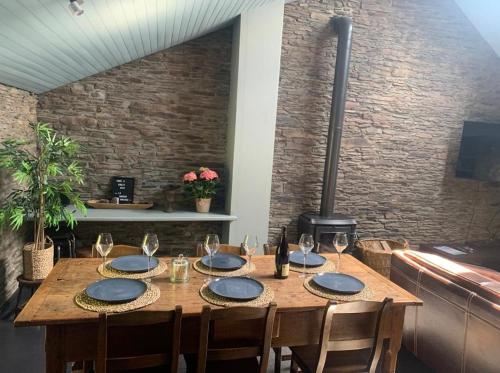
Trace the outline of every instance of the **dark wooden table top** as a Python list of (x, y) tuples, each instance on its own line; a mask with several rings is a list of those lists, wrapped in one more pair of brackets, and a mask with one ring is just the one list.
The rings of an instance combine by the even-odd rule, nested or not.
[[(93, 282), (103, 278), (96, 269), (102, 261), (98, 259), (81, 258), (83, 259), (61, 259), (19, 315), (14, 322), (15, 326), (26, 326), (68, 324), (97, 321), (98, 313), (83, 310), (74, 303), (74, 296)], [(302, 279), (298, 277), (299, 273), (291, 271), (288, 280), (278, 280), (273, 277), (274, 267), (274, 256), (254, 256), (252, 260), (257, 269), (250, 275), (271, 287), (274, 291), (279, 312), (295, 311), (321, 308), (326, 304), (327, 300), (312, 294), (304, 288)], [(190, 268), (190, 282), (182, 284), (174, 284), (169, 281), (168, 270), (153, 279), (153, 283), (160, 287), (161, 293), (160, 299), (155, 303), (144, 308), (144, 310), (171, 310), (178, 304), (182, 305), (184, 317), (200, 315), (202, 306), (207, 303), (200, 297), (198, 292), (206, 276)], [(373, 292), (373, 300), (380, 301), (387, 297), (392, 297), (395, 304), (404, 305), (422, 305), (421, 300), (365, 265), (350, 255), (342, 255), (341, 270), (362, 280)], [(337, 254), (323, 254), (336, 263)], [(165, 261), (170, 265), (170, 258), (159, 258)]]

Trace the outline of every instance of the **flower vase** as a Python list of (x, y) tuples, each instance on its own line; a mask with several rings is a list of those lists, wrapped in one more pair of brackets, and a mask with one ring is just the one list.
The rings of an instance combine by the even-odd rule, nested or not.
[(196, 198), (196, 209), (198, 213), (208, 213), (210, 209), (211, 199), (212, 198)]

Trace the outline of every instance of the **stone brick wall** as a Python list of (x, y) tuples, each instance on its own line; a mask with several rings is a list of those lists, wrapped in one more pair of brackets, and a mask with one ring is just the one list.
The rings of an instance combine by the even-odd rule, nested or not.
[[(36, 121), (36, 97), (27, 92), (0, 84), (0, 141), (10, 138), (25, 138), (31, 135), (31, 133), (28, 125), (30, 121)], [(0, 307), (12, 295), (17, 288), (16, 277), (23, 272), (22, 257), (22, 248), (24, 244), (25, 229), (13, 233), (7, 226), (0, 230)], [(11, 192), (14, 185), (10, 175), (4, 171), (0, 171), (0, 200), (3, 200)]]
[[(55, 128), (70, 136), (84, 147), (80, 160), (88, 171), (86, 183), (81, 189), (83, 198), (110, 198), (111, 191), (110, 176), (127, 176), (136, 178), (135, 199), (139, 201), (153, 201), (161, 208), (164, 204), (163, 192), (168, 185), (180, 185), (182, 173), (201, 165), (213, 167), (222, 172), (224, 167), (228, 100), (229, 93), (232, 26), (206, 36), (51, 91), (39, 96), (38, 119), (55, 124)], [(188, 225), (165, 223), (154, 227), (180, 239), (178, 243), (182, 247), (193, 247), (192, 240), (211, 229), (221, 233), (221, 225), (189, 224), (190, 234), (185, 231)], [(116, 241), (126, 243), (143, 234), (144, 224), (132, 224), (108, 225), (111, 233), (117, 233)], [(87, 224), (76, 231), (87, 240), (102, 228)], [(178, 195), (177, 208), (194, 208), (194, 202)], [(224, 191), (220, 190), (215, 202), (215, 208), (223, 208)]]
[(336, 211), (356, 217), (362, 236), (405, 237), (413, 244), (432, 241), (462, 241), (469, 238), (487, 238), (499, 222), (489, 222), (499, 207), (500, 194), (497, 186), (454, 178), (454, 172), (464, 119), (500, 122), (500, 59), (485, 42), (452, 0), (300, 0), (286, 5), (285, 12), (271, 210), (270, 237), (277, 236), (281, 225), (289, 225), (290, 237), (295, 239), (298, 215), (303, 212), (319, 210), (335, 55), (336, 42), (327, 23), (332, 15), (347, 15), (353, 18), (353, 47), (338, 184)]

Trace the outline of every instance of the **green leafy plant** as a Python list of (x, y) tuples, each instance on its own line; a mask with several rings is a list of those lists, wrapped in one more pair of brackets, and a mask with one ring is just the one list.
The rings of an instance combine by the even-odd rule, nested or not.
[(15, 230), (19, 229), (28, 218), (32, 217), (34, 221), (34, 250), (43, 249), (46, 239), (44, 229), (48, 227), (58, 228), (61, 221), (65, 221), (71, 229), (76, 223), (74, 212), (65, 207), (64, 200), (69, 201), (80, 211), (85, 214), (86, 208), (79, 195), (74, 189), (75, 184), (83, 184), (84, 178), (83, 171), (76, 159), (79, 145), (68, 137), (57, 135), (53, 129), (46, 123), (39, 122), (30, 124), (34, 134), (34, 140), (27, 140), (9, 139), (2, 142), (0, 148), (0, 168), (11, 170), (13, 178), (18, 185), (0, 204), (0, 225), (7, 223)]
[(216, 193), (217, 187), (219, 182), (219, 178), (218, 174), (214, 171), (208, 168), (204, 167), (200, 167), (198, 171), (194, 170), (187, 173), (183, 176), (184, 188), (186, 192), (194, 198), (212, 198)]

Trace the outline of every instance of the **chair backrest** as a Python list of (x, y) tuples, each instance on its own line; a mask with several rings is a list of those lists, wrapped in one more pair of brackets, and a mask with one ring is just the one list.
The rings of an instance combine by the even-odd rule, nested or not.
[[(357, 301), (340, 304), (330, 301), (327, 305), (323, 316), (316, 369), (314, 371), (317, 373), (323, 372), (328, 351), (350, 351), (366, 349), (371, 349), (371, 353), (366, 366), (366, 371), (370, 373), (375, 373), (382, 353), (384, 338), (382, 331), (386, 329), (390, 324), (392, 299), (386, 298), (383, 302)], [(373, 327), (371, 329), (364, 325), (363, 330), (370, 330), (368, 333), (357, 339), (346, 339), (344, 335), (339, 338), (338, 333), (345, 325), (345, 321), (336, 323), (335, 319), (340, 316), (347, 315), (351, 320), (354, 314), (365, 314), (368, 318), (372, 320)]]
[[(265, 373), (267, 369), (274, 321), (276, 310), (276, 303), (271, 302), (268, 307), (259, 308), (253, 307), (236, 307), (212, 310), (210, 306), (204, 305), (201, 316), (200, 334), (197, 367), (197, 373), (201, 373), (205, 372), (207, 361), (214, 361), (242, 359), (256, 357), (260, 356), (259, 373)], [(241, 327), (241, 322), (249, 322), (252, 320), (259, 320), (263, 322), (260, 324), (261, 330), (259, 331), (254, 327), (252, 331), (252, 336), (258, 335), (257, 339), (242, 336), (238, 336), (239, 340), (224, 340), (224, 343), (217, 343), (213, 330), (215, 323), (221, 321), (238, 322)]]
[[(143, 312), (139, 311), (120, 314), (107, 315), (103, 313), (99, 315), (99, 321), (97, 350), (96, 373), (100, 373), (153, 367), (169, 365), (169, 369), (164, 372), (177, 373), (180, 348), (182, 306), (176, 306), (175, 310), (166, 312)], [(158, 346), (154, 345), (154, 350), (148, 350), (150, 346), (145, 345), (144, 341), (139, 337), (149, 328), (157, 334), (161, 334), (160, 338), (166, 342)], [(124, 338), (123, 330), (127, 331), (127, 337), (130, 341), (127, 351), (110, 351), (113, 345), (113, 340)], [(133, 328), (137, 334), (138, 338), (129, 335)], [(117, 335), (113, 334), (115, 330)]]
[[(132, 255), (140, 255), (143, 253), (141, 248), (136, 246), (133, 246), (117, 244), (118, 245), (114, 245), (110, 253), (107, 257), (110, 258), (116, 258), (121, 256)], [(93, 246), (92, 244), (92, 257), (99, 257), (99, 253), (97, 251), (94, 244)]]
[[(271, 246), (268, 244), (264, 244), (263, 246), (265, 255), (275, 255), (277, 247), (278, 246)], [(289, 251), (296, 251), (300, 250), (299, 245), (297, 244), (290, 243), (288, 244), (289, 248)]]
[[(242, 255), (244, 254), (244, 250), (241, 245), (239, 246), (235, 246), (224, 244), (220, 244), (219, 248), (218, 253), (227, 253), (237, 255)], [(203, 242), (202, 244), (201, 242), (197, 244), (196, 249), (196, 255), (197, 257), (201, 257), (208, 254), (204, 251)]]

